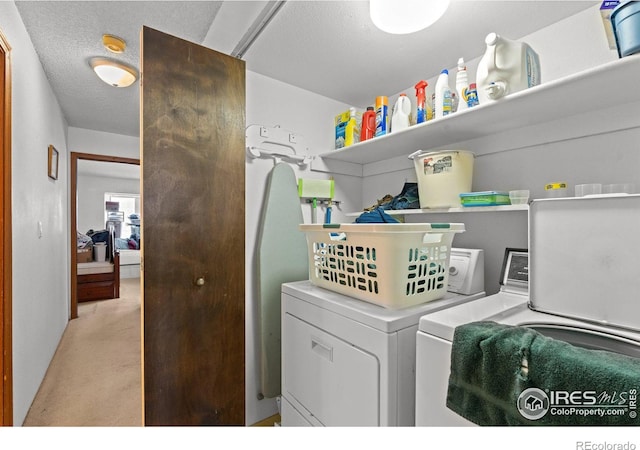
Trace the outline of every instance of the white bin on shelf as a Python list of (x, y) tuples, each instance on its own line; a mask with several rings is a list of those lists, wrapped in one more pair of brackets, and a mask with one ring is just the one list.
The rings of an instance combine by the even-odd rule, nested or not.
[(417, 177), (420, 204), (421, 208), (440, 208), (461, 207), (459, 194), (471, 192), (474, 162), (474, 153), (464, 150), (445, 150), (434, 152), (426, 152), (421, 150), (409, 155), (409, 159), (413, 159)]
[(300, 225), (300, 230), (306, 233), (308, 246), (310, 281), (315, 285), (391, 309), (403, 308), (439, 299), (445, 295), (448, 282), (450, 252), (455, 234), (466, 231), (463, 223), (423, 223), (419, 224), (354, 224)]

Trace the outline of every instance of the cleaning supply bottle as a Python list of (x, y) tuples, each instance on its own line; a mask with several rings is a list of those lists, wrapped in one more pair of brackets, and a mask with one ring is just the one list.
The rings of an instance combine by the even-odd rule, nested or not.
[(435, 93), (435, 119), (441, 118), (451, 113), (452, 104), (451, 91), (448, 80), (448, 69), (443, 69), (436, 82)]
[(427, 121), (428, 112), (427, 107), (425, 89), (428, 85), (428, 82), (424, 80), (420, 80), (415, 86), (416, 91), (417, 107), (416, 123), (419, 124)]
[(407, 128), (410, 126), (411, 102), (407, 95), (403, 93), (399, 95), (399, 96), (393, 108), (391, 122), (391, 132), (397, 132)]
[(352, 145), (358, 142), (357, 123), (356, 114), (356, 110), (352, 107), (350, 110), (350, 117), (347, 123), (345, 133), (345, 147)]
[(458, 64), (456, 78), (456, 93), (458, 100), (458, 105), (456, 111), (460, 111), (468, 109), (468, 92), (469, 86), (466, 66), (464, 64), (464, 60), (461, 56), (458, 61)]
[(430, 117), (431, 119), (435, 118), (435, 92), (433, 92), (431, 96), (431, 101), (429, 106), (429, 110), (431, 111)]
[(467, 98), (467, 102), (466, 102), (469, 108), (476, 106), (479, 104), (477, 91), (477, 87), (476, 83), (471, 83), (469, 87)]
[(375, 101), (376, 119), (376, 130), (375, 135), (376, 137), (384, 135), (388, 133), (389, 128), (388, 105), (388, 96), (378, 96)]
[(375, 136), (376, 126), (376, 113), (373, 106), (369, 106), (362, 116), (362, 120), (360, 140), (361, 142), (372, 138)]
[(476, 79), (479, 103), (481, 104), (496, 100), (509, 94), (540, 84), (540, 70), (539, 57), (527, 43), (509, 40), (495, 33), (489, 33), (485, 39), (486, 50), (480, 61), (478, 66)]

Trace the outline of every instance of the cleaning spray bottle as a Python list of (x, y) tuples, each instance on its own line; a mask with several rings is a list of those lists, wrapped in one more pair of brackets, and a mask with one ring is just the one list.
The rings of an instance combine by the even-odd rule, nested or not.
[(417, 102), (417, 110), (416, 123), (422, 123), (428, 121), (428, 112), (431, 108), (427, 109), (425, 89), (428, 85), (427, 81), (421, 80), (415, 85)]
[(401, 93), (393, 107), (391, 122), (391, 132), (394, 133), (410, 127), (411, 102), (405, 93)]
[(464, 64), (464, 60), (461, 56), (458, 61), (458, 64), (456, 78), (456, 94), (458, 98), (458, 105), (456, 111), (460, 111), (468, 109), (468, 92), (469, 86), (466, 66)]
[(435, 93), (435, 119), (441, 118), (451, 113), (452, 104), (451, 91), (448, 80), (448, 69), (443, 69), (436, 82)]

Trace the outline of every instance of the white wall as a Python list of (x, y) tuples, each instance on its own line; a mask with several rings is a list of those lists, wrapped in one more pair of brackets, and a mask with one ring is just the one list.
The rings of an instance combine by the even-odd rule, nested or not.
[(140, 158), (140, 141), (138, 136), (129, 136), (99, 131), (73, 127), (68, 127), (68, 146), (70, 152), (83, 153), (138, 159)]
[[(247, 90), (246, 121), (247, 125), (279, 126), (283, 129), (296, 133), (307, 144), (309, 154), (317, 154), (334, 148), (333, 121), (335, 115), (348, 109), (348, 105), (331, 100), (252, 72), (247, 72)], [(246, 423), (251, 424), (277, 413), (275, 399), (258, 400), (260, 385), (259, 297), (254, 261), (263, 200), (268, 176), (274, 165), (273, 159), (247, 159), (246, 174), (246, 318)], [(351, 211), (358, 207), (361, 196), (361, 178), (346, 176), (335, 176), (336, 188), (336, 199), (344, 202), (341, 206), (342, 211)], [(328, 175), (320, 173), (311, 172), (308, 167), (300, 169), (295, 163), (292, 167), (298, 178), (328, 179)], [(305, 223), (309, 223), (311, 214), (308, 205), (302, 204)], [(345, 221), (340, 211), (336, 210), (333, 216), (335, 222)], [(318, 217), (322, 216), (323, 210), (318, 213)]]
[[(136, 180), (119, 178), (88, 175), (79, 175), (77, 187), (77, 207), (78, 231), (85, 234), (89, 229), (98, 230), (104, 229), (105, 225), (105, 213), (104, 196), (105, 192), (118, 193), (140, 194), (140, 181)], [(128, 232), (128, 228), (124, 231)]]
[[(67, 166), (68, 161), (66, 123), (14, 3), (2, 1), (0, 5), (0, 26), (11, 47), (12, 76), (12, 168), (13, 298), (13, 421), (16, 426), (21, 425), (44, 375), (66, 325), (69, 313), (69, 260)], [(47, 177), (47, 149), (51, 143), (59, 152), (59, 173), (56, 182)], [(42, 223), (42, 237), (38, 236), (38, 222)]]

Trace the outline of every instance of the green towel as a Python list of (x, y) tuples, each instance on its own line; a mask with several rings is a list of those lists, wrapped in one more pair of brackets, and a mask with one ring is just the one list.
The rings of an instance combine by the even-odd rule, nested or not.
[(447, 400), (447, 407), (463, 417), (479, 425), (505, 426), (510, 425), (640, 425), (637, 415), (640, 406), (640, 359), (606, 351), (585, 349), (545, 336), (529, 328), (509, 326), (492, 322), (475, 322), (457, 327), (454, 334)]

